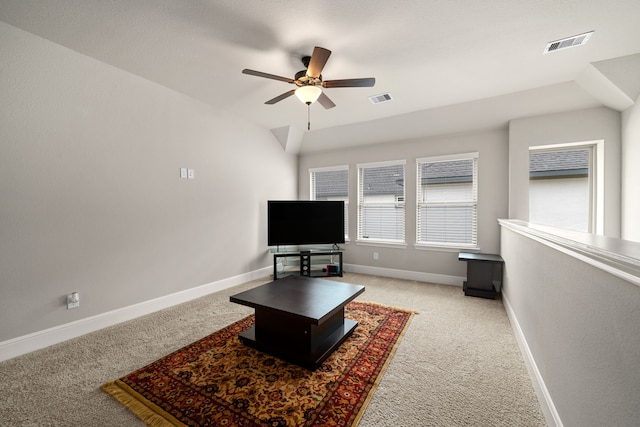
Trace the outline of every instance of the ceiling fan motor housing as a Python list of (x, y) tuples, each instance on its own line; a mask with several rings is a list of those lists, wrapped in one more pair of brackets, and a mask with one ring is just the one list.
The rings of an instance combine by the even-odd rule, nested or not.
[(322, 77), (321, 75), (317, 78), (312, 78), (307, 75), (307, 70), (302, 70), (298, 72), (294, 76), (295, 82), (294, 82), (297, 86), (316, 85), (321, 85), (322, 81)]

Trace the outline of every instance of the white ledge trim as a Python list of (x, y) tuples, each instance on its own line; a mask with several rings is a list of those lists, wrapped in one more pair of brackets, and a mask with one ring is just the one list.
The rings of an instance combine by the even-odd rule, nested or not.
[(634, 284), (640, 287), (640, 243), (614, 238), (566, 230), (529, 223), (524, 221), (499, 219), (499, 224), (505, 228), (530, 238), (600, 269), (622, 279)]

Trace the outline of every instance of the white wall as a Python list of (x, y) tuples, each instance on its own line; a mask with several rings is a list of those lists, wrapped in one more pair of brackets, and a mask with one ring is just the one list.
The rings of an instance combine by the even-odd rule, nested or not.
[[(0, 342), (7, 340), (269, 266), (272, 261), (266, 251), (266, 200), (296, 198), (297, 157), (286, 154), (270, 132), (165, 88), (0, 22), (0, 281)], [(80, 292), (80, 308), (67, 311), (63, 296), (72, 291)], [(179, 179), (180, 167), (194, 168), (195, 180)]]
[(640, 241), (640, 192), (640, 95), (634, 106), (625, 111), (622, 115), (622, 237), (627, 240)]
[[(419, 250), (414, 248), (416, 232), (415, 220), (416, 216), (416, 158), (471, 152), (479, 152), (479, 169), (478, 174), (479, 190), (479, 249), (486, 253), (499, 253), (499, 227), (496, 219), (505, 217), (507, 213), (507, 190), (508, 174), (507, 134), (506, 129), (474, 133), (391, 142), (356, 148), (307, 153), (301, 155), (299, 174), (300, 184), (299, 195), (301, 199), (309, 199), (309, 169), (328, 166), (349, 165), (349, 190), (351, 199), (349, 217), (351, 243), (347, 244), (344, 259), (345, 264), (392, 270), (397, 276), (412, 277), (401, 272), (429, 273), (433, 275), (429, 280), (438, 282), (440, 274), (445, 282), (452, 277), (459, 278), (459, 286), (466, 275), (466, 263), (457, 260), (458, 251)], [(406, 248), (363, 245), (355, 244), (357, 220), (357, 163), (363, 163), (406, 159)], [(372, 259), (375, 251), (380, 255), (378, 260)]]
[(605, 107), (510, 120), (509, 130), (509, 218), (529, 221), (529, 194), (528, 190), (529, 174), (529, 148), (535, 146), (604, 140), (604, 234), (613, 237), (620, 237), (621, 173), (621, 141), (620, 114)]

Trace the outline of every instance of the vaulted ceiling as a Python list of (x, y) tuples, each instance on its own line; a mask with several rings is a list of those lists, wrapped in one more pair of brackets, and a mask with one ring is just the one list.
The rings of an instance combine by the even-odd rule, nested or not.
[[(282, 0), (0, 0), (0, 19), (6, 23), (219, 108), (227, 110), (274, 131), (284, 143), (294, 137), (304, 151), (503, 126), (512, 118), (604, 105), (621, 111), (634, 103), (640, 91), (640, 0), (497, 0), (483, 1), (461, 0), (317, 0), (311, 3)], [(310, 55), (315, 45), (333, 51), (322, 73), (325, 80), (365, 77), (376, 77), (376, 87), (323, 89), (337, 106), (327, 111), (316, 103), (311, 106), (311, 131), (307, 131), (307, 107), (292, 96), (274, 105), (264, 105), (266, 101), (292, 88), (288, 83), (241, 74), (244, 67), (290, 78), (303, 68), (301, 57)], [(543, 54), (546, 43), (594, 30), (586, 45)], [(371, 104), (369, 97), (389, 92), (393, 101)]]

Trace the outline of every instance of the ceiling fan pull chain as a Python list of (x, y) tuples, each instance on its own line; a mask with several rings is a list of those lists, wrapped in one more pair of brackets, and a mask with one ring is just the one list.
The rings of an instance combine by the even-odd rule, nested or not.
[(312, 104), (308, 103), (307, 105), (308, 109), (308, 130), (310, 130), (310, 105)]

